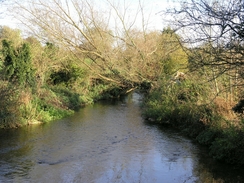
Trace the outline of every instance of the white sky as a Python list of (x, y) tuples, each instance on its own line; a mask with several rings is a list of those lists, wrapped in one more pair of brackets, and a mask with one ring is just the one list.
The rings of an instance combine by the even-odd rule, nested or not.
[[(177, 4), (177, 0), (141, 0), (141, 2), (143, 5), (145, 9), (145, 11), (149, 14), (150, 12), (150, 16), (149, 27), (151, 29), (162, 30), (166, 25), (164, 24), (159, 12), (167, 8), (175, 6)], [(6, 25), (12, 28), (16, 28), (21, 29), (16, 20), (12, 18), (11, 17), (9, 14), (10, 13), (5, 5), (4, 6), (2, 2), (0, 5), (0, 25)], [(125, 0), (131, 5), (131, 9), (133, 9), (133, 5), (135, 7), (137, 7), (139, 1), (137, 0)], [(116, 2), (123, 3), (124, 0), (115, 0)], [(6, 2), (7, 6), (11, 6), (9, 2), (11, 2), (11, 0)]]

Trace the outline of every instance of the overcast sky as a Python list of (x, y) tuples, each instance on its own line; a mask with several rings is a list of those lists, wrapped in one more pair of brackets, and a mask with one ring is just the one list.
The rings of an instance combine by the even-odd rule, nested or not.
[[(141, 1), (145, 8), (145, 12), (150, 13), (150, 21), (149, 28), (151, 29), (162, 30), (165, 25), (162, 20), (162, 18), (159, 12), (167, 8), (175, 6), (177, 4), (176, 1), (178, 0), (141, 0)], [(15, 20), (8, 15), (10, 13), (6, 7), (7, 6), (0, 5), (0, 25), (6, 25), (13, 28), (20, 28), (20, 25), (16, 24), (16, 20)], [(131, 5), (132, 13), (133, 11), (133, 6), (137, 7), (138, 3), (138, 0), (126, 0)], [(115, 0), (117, 1), (120, 3), (121, 3), (125, 0)], [(10, 1), (7, 1), (7, 3), (8, 5)]]

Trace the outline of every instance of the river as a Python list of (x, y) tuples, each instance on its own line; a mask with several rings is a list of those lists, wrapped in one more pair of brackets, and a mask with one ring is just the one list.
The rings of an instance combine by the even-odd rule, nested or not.
[(208, 155), (206, 149), (199, 146), (186, 137), (182, 136), (180, 132), (169, 128), (147, 123), (141, 116), (140, 105), (141, 95), (134, 93), (123, 100), (110, 102), (102, 102), (83, 108), (73, 116), (61, 120), (39, 125), (33, 125), (17, 129), (4, 130), (0, 130), (0, 182), (23, 182), (44, 183), (48, 182), (55, 183), (67, 183), (71, 182), (84, 183), (170, 183), (212, 182), (216, 183), (229, 182), (244, 182), (244, 172), (241, 168), (230, 166), (213, 161)]

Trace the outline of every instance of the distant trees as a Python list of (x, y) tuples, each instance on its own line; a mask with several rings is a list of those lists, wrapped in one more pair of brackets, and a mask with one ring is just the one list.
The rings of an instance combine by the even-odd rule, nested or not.
[(23, 38), (21, 37), (20, 30), (16, 29), (13, 29), (7, 26), (0, 26), (0, 40), (6, 39), (12, 42), (12, 46), (15, 48), (19, 47), (23, 42)]
[(183, 48), (181, 44), (181, 37), (175, 33), (175, 32), (172, 28), (168, 27), (163, 30), (159, 38), (159, 46), (157, 51), (156, 52), (163, 67), (163, 73), (168, 74), (166, 75), (171, 75), (175, 73), (180, 70), (183, 71), (187, 71), (188, 63), (188, 57)]

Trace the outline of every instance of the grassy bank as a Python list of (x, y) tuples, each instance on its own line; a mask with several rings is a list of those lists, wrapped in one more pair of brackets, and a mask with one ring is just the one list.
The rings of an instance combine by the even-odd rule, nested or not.
[(209, 87), (196, 84), (197, 82), (187, 80), (180, 83), (168, 83), (162, 82), (159, 87), (152, 90), (146, 98), (143, 107), (143, 113), (144, 117), (153, 123), (156, 123), (170, 125), (178, 129), (187, 135), (199, 142), (200, 144), (208, 146), (210, 155), (217, 160), (227, 162), (227, 163), (243, 165), (244, 163), (244, 139), (243, 141), (244, 134), (243, 119), (237, 116), (232, 112), (230, 104), (220, 97), (211, 98), (208, 89)]
[(2, 100), (0, 107), (0, 128), (14, 128), (32, 124), (49, 122), (58, 119), (71, 115), (77, 110), (86, 105), (94, 103), (98, 100), (107, 99), (114, 96), (112, 96), (117, 88), (112, 88), (111, 86), (99, 84), (93, 87), (87, 86), (85, 88), (81, 88), (80, 93), (71, 88), (69, 88), (63, 85), (53, 85), (42, 87), (35, 91), (31, 88), (20, 88), (13, 85), (7, 82), (0, 82), (0, 96)]

